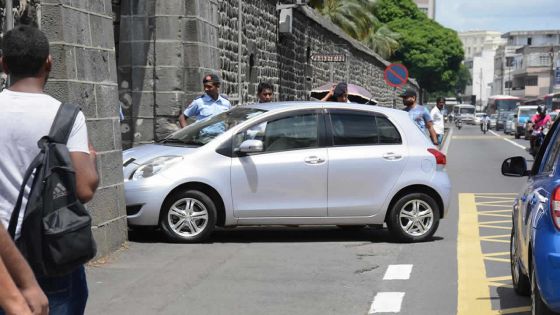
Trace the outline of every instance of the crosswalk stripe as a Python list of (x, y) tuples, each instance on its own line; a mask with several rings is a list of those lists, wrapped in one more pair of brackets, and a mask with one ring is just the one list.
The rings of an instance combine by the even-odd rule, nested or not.
[(400, 312), (402, 303), (405, 293), (406, 292), (379, 292), (375, 296), (370, 308), (368, 314), (381, 313), (396, 313)]
[(403, 264), (399, 265), (389, 265), (383, 278), (383, 280), (408, 280), (410, 277), (413, 265), (411, 264)]

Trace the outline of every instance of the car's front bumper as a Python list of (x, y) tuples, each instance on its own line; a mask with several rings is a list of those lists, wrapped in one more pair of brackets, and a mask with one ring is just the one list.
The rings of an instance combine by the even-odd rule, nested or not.
[[(130, 225), (153, 226), (158, 225), (160, 212), (163, 202), (169, 193), (170, 186), (168, 180), (157, 175), (152, 178), (140, 180), (131, 180), (125, 181), (125, 197), (127, 209), (127, 218)], [(130, 213), (130, 209), (134, 209), (134, 213)]]

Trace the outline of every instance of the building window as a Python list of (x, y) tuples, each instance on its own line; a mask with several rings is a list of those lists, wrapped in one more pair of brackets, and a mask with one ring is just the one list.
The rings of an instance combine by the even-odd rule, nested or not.
[(507, 88), (511, 89), (512, 87), (512, 81), (506, 81), (505, 84), (505, 88)]
[(527, 45), (532, 45), (532, 39), (530, 36), (527, 40)]
[(539, 56), (539, 65), (542, 66), (546, 66), (550, 65), (550, 56), (548, 55), (544, 55), (544, 54)]
[(538, 77), (536, 76), (532, 76), (530, 77), (526, 77), (525, 80), (525, 86), (538, 86)]
[(506, 57), (506, 66), (508, 67), (512, 67), (514, 62), (514, 57)]

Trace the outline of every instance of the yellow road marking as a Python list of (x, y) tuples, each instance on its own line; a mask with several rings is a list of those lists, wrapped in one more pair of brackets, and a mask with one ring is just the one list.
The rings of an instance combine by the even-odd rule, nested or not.
[(467, 194), (461, 193), (459, 196), (459, 221), (457, 253), (458, 257), (458, 298), (457, 315), (486, 314), (490, 314), (491, 306), (486, 278), (486, 273), (480, 241), (477, 210), (474, 194)]
[(477, 202), (477, 206), (485, 205), (496, 204), (502, 204), (506, 203), (507, 204), (503, 206), (507, 206), (511, 203), (509, 202), (512, 202), (516, 199), (510, 199), (512, 200), (507, 200), (489, 201), (483, 201)]
[(479, 221), (479, 217), (504, 217), (511, 218), (511, 209), (504, 210), (478, 211), (477, 204), (483, 208), (488, 205), (477, 203), (475, 199), (480, 195), (461, 193), (459, 197), (459, 225), (457, 250), (458, 266), (458, 296), (457, 315), (468, 315), (472, 314), (485, 315), (513, 314), (530, 311), (532, 307), (526, 306), (493, 310), (491, 301), (493, 297), (490, 293), (490, 288), (513, 288), (511, 276), (486, 277), (486, 261), (493, 261), (509, 264), (509, 251), (482, 253), (481, 241), (491, 242), (510, 243), (510, 234), (504, 234), (480, 236), (481, 228), (501, 230), (511, 230), (510, 226), (499, 226), (494, 224), (511, 223), (511, 220)]
[(516, 198), (506, 197), (499, 197), (483, 195), (477, 194), (476, 199), (485, 199), (483, 198), (492, 199), (499, 199), (503, 200), (514, 201), (515, 199)]
[(524, 312), (530, 312), (531, 310), (531, 306), (524, 306), (522, 307), (517, 307), (513, 308), (505, 309), (500, 310), (497, 314), (514, 314)]

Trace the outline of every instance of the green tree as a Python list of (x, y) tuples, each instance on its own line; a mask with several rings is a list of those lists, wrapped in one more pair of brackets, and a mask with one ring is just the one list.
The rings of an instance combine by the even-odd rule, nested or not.
[(381, 23), (386, 23), (390, 29), (400, 34), (400, 47), (394, 55), (394, 59), (402, 61), (408, 68), (411, 76), (418, 80), (419, 84), (429, 92), (442, 91), (455, 94), (464, 54), (461, 43), (456, 32), (442, 26), (429, 18), (410, 0), (377, 0), (375, 14)]
[(390, 29), (378, 20), (374, 13), (376, 4), (376, 0), (314, 0), (309, 4), (313, 7), (322, 15), (329, 19), (352, 37), (360, 41), (370, 48), (382, 57), (386, 59), (390, 58), (399, 47), (399, 34), (390, 30)]

